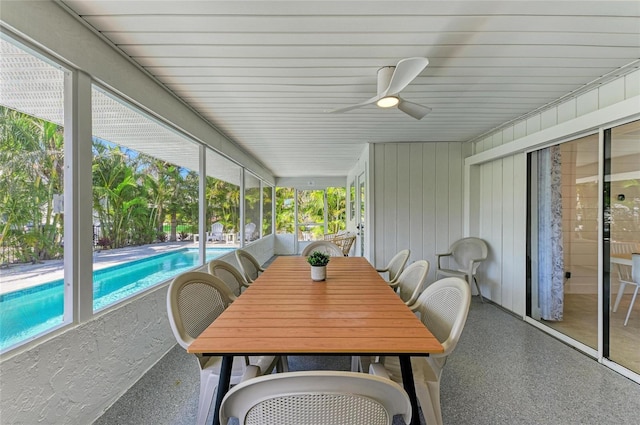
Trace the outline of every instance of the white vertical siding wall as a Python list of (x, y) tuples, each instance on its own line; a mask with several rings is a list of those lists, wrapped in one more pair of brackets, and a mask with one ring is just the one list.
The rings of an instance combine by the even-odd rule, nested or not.
[(466, 226), (476, 235), (486, 240), (490, 247), (489, 262), (479, 270), (481, 289), (484, 295), (496, 303), (518, 314), (525, 315), (526, 259), (526, 152), (548, 144), (566, 141), (640, 114), (640, 71), (635, 71), (593, 89), (499, 130), (473, 143), (476, 154), (466, 159), (466, 166), (473, 168), (468, 171), (467, 203), (469, 211)]
[(373, 153), (372, 180), (373, 200), (372, 207), (374, 220), (371, 233), (374, 243), (373, 261), (376, 266), (383, 267), (398, 251), (409, 248), (411, 252), (410, 262), (422, 259), (428, 260), (431, 265), (428, 281), (434, 280), (436, 264), (436, 253), (446, 252), (451, 242), (463, 236), (463, 147), (461, 143), (391, 143), (372, 145)]
[(518, 154), (479, 165), (480, 179), (472, 183), (480, 193), (477, 210), (472, 210), (470, 219), (478, 221), (478, 232), (473, 234), (485, 240), (489, 246), (488, 260), (479, 268), (478, 278), (483, 296), (508, 309), (519, 313), (524, 312), (525, 290), (524, 280), (525, 272), (524, 256), (519, 253), (519, 248), (524, 245), (525, 236), (522, 232), (526, 224), (524, 212), (526, 204), (526, 175), (523, 171), (526, 167), (526, 158), (524, 154)]

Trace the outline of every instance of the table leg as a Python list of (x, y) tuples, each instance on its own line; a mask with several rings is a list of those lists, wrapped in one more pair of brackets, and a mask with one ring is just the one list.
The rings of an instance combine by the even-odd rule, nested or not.
[(223, 356), (222, 361), (218, 385), (216, 393), (216, 397), (214, 409), (213, 421), (213, 425), (220, 425), (220, 421), (219, 414), (220, 406), (224, 397), (229, 389), (231, 375), (233, 362), (233, 356)]
[(410, 356), (402, 355), (399, 357), (402, 379), (405, 391), (407, 392), (411, 403), (412, 414), (411, 425), (420, 425), (419, 411), (412, 369)]

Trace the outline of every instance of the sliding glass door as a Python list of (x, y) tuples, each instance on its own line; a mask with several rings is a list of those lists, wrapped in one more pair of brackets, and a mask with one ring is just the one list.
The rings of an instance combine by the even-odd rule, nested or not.
[(640, 373), (640, 298), (633, 304), (633, 294), (637, 286), (632, 279), (631, 252), (640, 252), (640, 122), (636, 121), (577, 139), (541, 149), (529, 154), (528, 216), (529, 226), (528, 245), (529, 271), (527, 315), (550, 329), (566, 336), (566, 340), (590, 354), (610, 360), (636, 373)]
[(531, 261), (530, 316), (535, 319), (593, 349), (597, 349), (598, 297), (598, 189), (599, 185), (598, 168), (598, 135), (594, 134), (569, 142), (549, 147), (530, 154), (530, 255)]
[[(632, 303), (633, 294), (637, 287), (634, 283), (632, 274), (631, 253), (640, 253), (640, 120), (624, 125), (606, 130), (604, 134), (605, 148), (605, 159), (604, 192), (605, 248), (609, 245), (607, 253), (609, 269), (605, 276), (605, 289), (608, 285), (610, 312), (608, 316), (608, 332), (605, 332), (605, 357), (635, 372), (640, 374), (640, 296)], [(606, 277), (607, 273), (611, 279), (607, 282)]]

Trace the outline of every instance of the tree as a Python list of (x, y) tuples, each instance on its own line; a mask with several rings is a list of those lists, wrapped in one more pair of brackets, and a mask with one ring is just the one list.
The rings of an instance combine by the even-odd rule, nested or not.
[(126, 149), (115, 145), (109, 145), (96, 139), (93, 144), (94, 152), (94, 158), (92, 167), (93, 181), (93, 207), (98, 216), (103, 235), (109, 239), (112, 247), (121, 247), (126, 245), (132, 233), (132, 221), (136, 220), (140, 225), (140, 219), (148, 215), (148, 207), (144, 191), (140, 189), (139, 182), (143, 179), (135, 173), (136, 167)]
[(295, 200), (294, 196), (295, 190), (291, 188), (276, 187), (276, 233), (285, 233), (294, 234), (294, 216)]
[(63, 252), (61, 247), (63, 218), (61, 214), (54, 214), (53, 196), (63, 194), (63, 172), (64, 146), (63, 129), (56, 124), (4, 107), (0, 107), (0, 127), (2, 134), (2, 143), (0, 147), (0, 196), (2, 201), (0, 205), (0, 244), (8, 235), (12, 237), (11, 245), (17, 248), (21, 257), (26, 260), (35, 261), (57, 257)]
[(224, 226), (225, 231), (230, 232), (239, 230), (240, 204), (240, 187), (231, 183), (212, 177), (207, 177), (206, 197), (208, 221), (212, 222), (220, 221)]

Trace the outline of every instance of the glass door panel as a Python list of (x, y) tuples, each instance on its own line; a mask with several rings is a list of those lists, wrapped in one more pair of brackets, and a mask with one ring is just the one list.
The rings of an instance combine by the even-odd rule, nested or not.
[(297, 221), (298, 225), (297, 233), (298, 241), (308, 241), (323, 240), (325, 232), (326, 210), (325, 206), (326, 202), (325, 190), (298, 190), (297, 195), (298, 199), (297, 203), (298, 213)]
[(609, 359), (635, 372), (640, 373), (640, 301), (640, 296), (631, 304), (634, 290), (638, 287), (633, 283), (631, 260), (631, 253), (640, 251), (640, 120), (605, 131), (605, 139), (608, 165), (605, 176), (605, 193), (610, 194), (605, 199), (605, 219), (608, 225), (609, 235), (604, 235), (609, 237), (610, 285), (610, 300), (612, 308), (609, 317)]
[(598, 135), (593, 135), (530, 153), (530, 205), (529, 209), (530, 225), (531, 284), (528, 310), (531, 317), (560, 332), (590, 347), (597, 349), (598, 299), (598, 162)]

